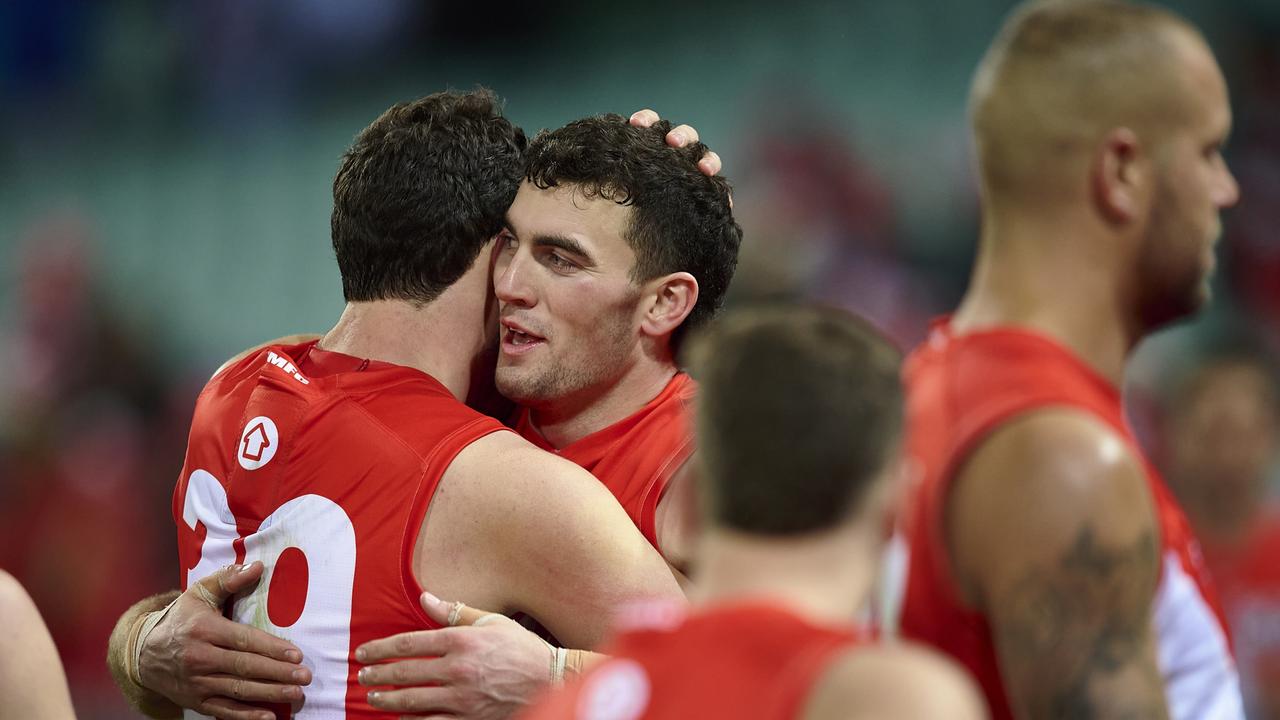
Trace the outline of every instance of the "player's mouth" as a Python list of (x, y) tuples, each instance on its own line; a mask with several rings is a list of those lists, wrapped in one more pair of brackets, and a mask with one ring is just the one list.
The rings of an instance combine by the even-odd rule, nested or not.
[(545, 338), (535, 334), (511, 320), (502, 319), (501, 346), (502, 353), (508, 355), (519, 355), (529, 352), (546, 343)]

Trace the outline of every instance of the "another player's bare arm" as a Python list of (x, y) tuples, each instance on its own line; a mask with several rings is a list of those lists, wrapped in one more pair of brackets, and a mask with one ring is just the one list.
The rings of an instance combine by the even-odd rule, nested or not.
[(954, 564), (963, 592), (989, 619), (1009, 700), (1018, 718), (1091, 718), (1162, 719), (1168, 715), (1156, 654), (1152, 616), (1160, 562), (1160, 538), (1145, 474), (1132, 452), (1111, 430), (1090, 416), (1071, 410), (1040, 411), (1001, 428), (976, 451), (957, 480), (948, 504), (948, 524)]
[[(468, 605), (529, 614), (571, 648), (593, 648), (603, 636), (615, 608), (630, 599), (654, 597), (676, 599), (683, 597), (669, 568), (600, 483), (576, 465), (536, 449), (512, 433), (497, 433), (474, 443), (459, 455), (441, 483), (424, 531), (424, 546), (434, 548), (437, 557), (466, 556), (468, 563), (485, 568), (484, 574), (470, 572)], [(440, 712), (467, 718), (507, 718), (551, 679), (557, 658), (554, 649), (513, 622), (499, 621), (476, 627), (456, 627), (404, 634), (359, 647), (356, 658), (365, 663), (392, 662), (365, 668), (359, 678), (366, 685), (395, 685), (369, 698), (374, 707), (401, 712)], [(462, 597), (442, 579), (469, 569), (437, 570), (431, 588), (447, 599)], [(592, 661), (588, 654), (576, 652), (560, 656), (569, 674)], [(434, 577), (429, 565), (419, 575)]]
[[(294, 645), (251, 627), (229, 620), (221, 615), (221, 605), (233, 594), (252, 587), (259, 579), (263, 569), (261, 563), (251, 563), (238, 573), (236, 568), (224, 568), (202, 580), (180, 595), (175, 591), (145, 599), (128, 610), (118, 622), (109, 643), (108, 666), (126, 698), (145, 715), (157, 718), (181, 717), (181, 708), (193, 709), (223, 720), (272, 720), (274, 713), (245, 704), (252, 702), (291, 702), (303, 698), (302, 686), (311, 682), (310, 671), (301, 665), (301, 654)], [(150, 625), (146, 622), (148, 614), (161, 612)]]
[(33, 601), (17, 581), (0, 570), (0, 618), (4, 618), (0, 630), (0, 699), (0, 718), (46, 718), (50, 720), (75, 718), (65, 674), (52, 639)]
[(842, 654), (825, 670), (806, 702), (803, 715), (804, 720), (983, 720), (989, 716), (975, 683), (954, 663), (933, 652), (907, 644), (859, 647)]
[(571, 647), (593, 648), (603, 639), (616, 609), (625, 602), (640, 598), (683, 599), (683, 595), (668, 565), (641, 534), (618, 503), (596, 478), (572, 463), (539, 450), (508, 432), (492, 437), (495, 448), (481, 459), (478, 472), (499, 480), (490, 501), (486, 537), (493, 567), (501, 567), (512, 605), (499, 610), (521, 611), (534, 617), (555, 636)]

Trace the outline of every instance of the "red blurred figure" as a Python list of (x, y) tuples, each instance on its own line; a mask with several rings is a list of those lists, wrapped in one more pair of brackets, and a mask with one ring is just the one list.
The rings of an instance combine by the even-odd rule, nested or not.
[(1268, 497), (1269, 478), (1280, 444), (1280, 390), (1273, 375), (1275, 368), (1262, 355), (1236, 352), (1217, 356), (1197, 366), (1176, 389), (1167, 409), (1165, 432), (1165, 461), (1169, 482), (1182, 501), (1203, 547), (1205, 560), (1218, 587), (1234, 641), (1249, 718), (1280, 718), (1280, 561), (1280, 505)]

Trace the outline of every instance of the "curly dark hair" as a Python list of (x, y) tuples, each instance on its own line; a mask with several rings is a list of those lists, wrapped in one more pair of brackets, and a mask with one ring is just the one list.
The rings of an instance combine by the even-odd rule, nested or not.
[(541, 190), (569, 183), (588, 196), (599, 196), (632, 208), (630, 224), (624, 236), (637, 258), (630, 278), (640, 283), (671, 272), (689, 271), (699, 283), (699, 297), (693, 310), (672, 336), (672, 346), (677, 348), (684, 333), (706, 322), (720, 309), (734, 272), (742, 234), (730, 207), (730, 184), (724, 177), (706, 177), (696, 165), (708, 148), (701, 142), (678, 148), (668, 146), (664, 138), (673, 125), (663, 120), (648, 128), (633, 127), (621, 115), (607, 114), (577, 120), (559, 129), (538, 133), (528, 147), (526, 178)]
[(360, 133), (344, 155), (333, 184), (332, 240), (347, 301), (400, 299), (422, 304), (432, 301), (471, 267), (486, 242), (499, 230), (523, 176), (526, 135), (501, 115), (500, 102), (491, 90), (479, 89), (469, 92), (441, 92), (391, 107)]

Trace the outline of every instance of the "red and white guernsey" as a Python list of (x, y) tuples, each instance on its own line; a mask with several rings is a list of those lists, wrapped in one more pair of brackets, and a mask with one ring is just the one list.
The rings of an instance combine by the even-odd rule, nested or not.
[(1111, 427), (1144, 462), (1162, 539), (1162, 561), (1153, 618), (1157, 636), (1159, 663), (1164, 679), (1171, 717), (1180, 720), (1243, 718), (1237, 674), (1219, 606), (1211, 591), (1195, 539), (1180, 508), (1153, 467), (1145, 459), (1124, 417), (1119, 390), (1061, 345), (1041, 335), (1017, 329), (998, 329), (953, 336), (946, 321), (936, 324), (928, 340), (909, 357), (904, 371), (907, 390), (907, 452), (923, 474), (913, 490), (906, 523), (907, 583), (900, 622), (902, 635), (937, 648), (963, 664), (979, 680), (995, 718), (1012, 718), (986, 618), (960, 600), (946, 553), (942, 519), (948, 489), (957, 469), (994, 429), (1018, 416), (1047, 407), (1070, 407), (1089, 413)]
[(696, 384), (686, 373), (678, 373), (655, 398), (629, 417), (559, 449), (550, 445), (532, 423), (528, 409), (521, 410), (515, 431), (540, 448), (559, 455), (586, 469), (608, 488), (649, 542), (661, 552), (656, 535), (656, 508), (672, 477), (693, 454), (695, 446), (691, 416)]
[(706, 608), (686, 618), (687, 609), (653, 603), (626, 609), (620, 616), (626, 627), (604, 652), (612, 657), (560, 690), (546, 695), (521, 720), (720, 720), (790, 720), (799, 716), (817, 681), (838, 655), (861, 642), (853, 627), (820, 627), (781, 607), (757, 602)]
[[(212, 379), (197, 400), (184, 467), (174, 495), (173, 514), (177, 526), (183, 588), (227, 563), (263, 560), (267, 569), (255, 592), (235, 603), (231, 617), (291, 641), (301, 649), (315, 679), (305, 692), (306, 702), (291, 715), (300, 719), (385, 717), (366, 704), (366, 689), (358, 685), (352, 653), (361, 643), (405, 631), (435, 626), (417, 604), (421, 589), (411, 568), (416, 538), (440, 477), (459, 451), (476, 439), (503, 428), (501, 424), (466, 407), (435, 379), (415, 369), (320, 350), (313, 343), (268, 348), (227, 368)], [(290, 717), (288, 708), (276, 710), (279, 717)]]

